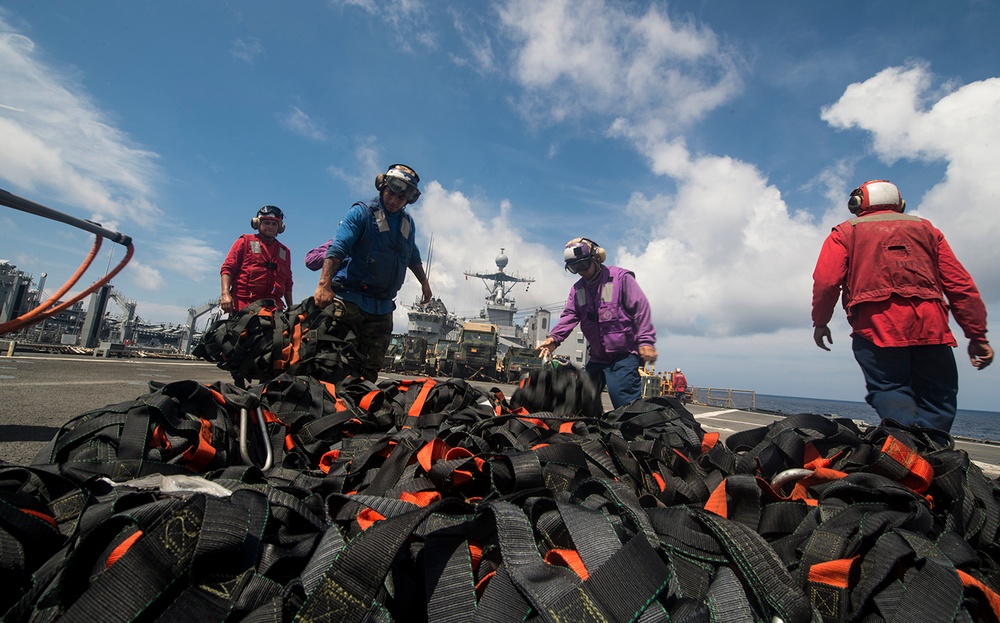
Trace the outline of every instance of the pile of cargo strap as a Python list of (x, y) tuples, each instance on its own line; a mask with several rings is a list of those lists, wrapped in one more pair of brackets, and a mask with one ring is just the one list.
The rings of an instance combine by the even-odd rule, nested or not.
[(606, 413), (587, 377), (563, 366), (533, 371), (510, 397), (457, 380), (423, 379), (369, 383), (346, 373), (336, 383), (288, 371), (244, 390), (231, 383), (157, 383), (136, 400), (91, 411), (68, 421), (29, 467), (0, 463), (0, 606), (5, 621), (374, 621), (485, 622), (518, 621), (761, 622), (1000, 621), (1000, 489), (943, 434), (888, 423), (864, 431), (848, 420), (802, 414), (719, 441), (673, 398), (649, 398)]

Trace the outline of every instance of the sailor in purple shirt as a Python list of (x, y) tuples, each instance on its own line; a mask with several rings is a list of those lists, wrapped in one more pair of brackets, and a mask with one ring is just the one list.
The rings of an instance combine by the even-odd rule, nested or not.
[(579, 323), (589, 345), (589, 360), (585, 368), (599, 389), (607, 385), (609, 395), (615, 408), (641, 397), (641, 379), (638, 369), (646, 363), (653, 363), (658, 359), (655, 347), (656, 335), (652, 322), (649, 303), (631, 271), (613, 266), (603, 266), (607, 254), (597, 243), (585, 238), (577, 238), (567, 243), (564, 251), (565, 269), (581, 277), (573, 286), (559, 320), (539, 348), (542, 357), (551, 355)]

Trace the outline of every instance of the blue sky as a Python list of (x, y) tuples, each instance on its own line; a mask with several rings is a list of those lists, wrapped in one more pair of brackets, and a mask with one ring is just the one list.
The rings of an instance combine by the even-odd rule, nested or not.
[[(694, 385), (757, 390), (764, 393), (861, 401), (864, 392), (842, 310), (835, 315), (833, 353), (822, 352), (812, 342), (809, 311), (812, 267), (828, 229), (845, 218), (848, 191), (867, 179), (887, 178), (898, 184), (911, 212), (929, 218), (942, 229), (981, 289), (995, 322), (1000, 298), (1000, 209), (1000, 36), (1000, 4), (993, 2), (640, 2), (589, 0), (513, 0), (470, 2), (415, 0), (330, 0), (326, 2), (129, 2), (56, 0), (42, 3), (0, 2), (0, 188), (133, 236), (136, 256), (113, 285), (138, 304), (138, 316), (156, 322), (184, 323), (187, 309), (219, 296), (218, 268), (229, 247), (261, 205), (276, 204), (285, 211), (287, 231), (279, 238), (293, 250), (296, 299), (312, 295), (318, 276), (300, 264), (306, 251), (329, 238), (351, 202), (374, 195), (373, 177), (392, 162), (408, 163), (421, 175), (423, 197), (412, 207), (422, 251), (433, 233), (432, 287), (452, 311), (473, 315), (487, 290), (463, 271), (491, 271), (501, 246), (510, 258), (507, 271), (536, 279), (529, 289), (514, 292), (521, 310), (563, 303), (572, 280), (561, 267), (561, 247), (570, 238), (587, 235), (605, 246), (611, 263), (632, 269), (652, 302), (662, 369), (682, 367)], [(47, 271), (49, 293), (71, 274), (91, 246), (89, 234), (5, 208), (0, 211), (0, 256), (35, 276)], [(997, 410), (997, 366), (978, 373), (968, 364), (960, 338), (961, 408)], [(105, 245), (97, 272), (118, 261), (122, 248)], [(397, 300), (409, 305), (420, 289), (411, 278)], [(399, 307), (396, 328), (405, 329), (405, 309)]]

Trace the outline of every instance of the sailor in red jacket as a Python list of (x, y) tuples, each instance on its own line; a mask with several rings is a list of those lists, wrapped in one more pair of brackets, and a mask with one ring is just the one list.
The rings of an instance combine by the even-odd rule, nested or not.
[(993, 350), (987, 342), (986, 308), (970, 275), (959, 262), (941, 232), (925, 219), (903, 214), (905, 205), (896, 186), (885, 180), (871, 180), (852, 191), (847, 208), (856, 216), (835, 227), (823, 244), (813, 276), (812, 318), (815, 344), (826, 351), (833, 340), (828, 325), (840, 296), (852, 330), (854, 354), (866, 378), (867, 401), (883, 419), (890, 418), (904, 425), (914, 425), (950, 431), (957, 409), (958, 375), (953, 349), (958, 344), (949, 327), (949, 308), (969, 341), (968, 352), (973, 367), (984, 369), (993, 361)]
[(258, 230), (256, 234), (244, 234), (235, 241), (221, 267), (221, 290), (220, 305), (224, 311), (234, 313), (258, 299), (273, 299), (278, 309), (292, 305), (292, 279), (290, 251), (286, 246), (276, 240), (276, 236), (285, 230), (282, 211), (275, 206), (264, 205), (251, 220), (252, 229)]

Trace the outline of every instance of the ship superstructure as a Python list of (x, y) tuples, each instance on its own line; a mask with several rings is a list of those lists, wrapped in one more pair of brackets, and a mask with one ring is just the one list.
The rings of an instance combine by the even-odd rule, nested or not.
[(467, 277), (474, 277), (482, 280), (487, 290), (486, 303), (481, 316), (485, 321), (497, 326), (500, 339), (508, 341), (512, 345), (523, 346), (524, 342), (520, 329), (514, 322), (514, 317), (517, 311), (515, 299), (509, 295), (518, 284), (525, 284), (526, 291), (535, 280), (530, 277), (523, 277), (505, 272), (510, 259), (504, 254), (505, 248), (500, 248), (500, 254), (495, 257), (496, 271), (488, 273), (468, 271), (464, 273)]
[(409, 335), (425, 339), (429, 345), (435, 344), (441, 339), (448, 339), (450, 334), (456, 334), (461, 327), (461, 320), (456, 316), (448, 311), (444, 303), (438, 298), (433, 298), (426, 304), (422, 304), (420, 295), (418, 295), (413, 305), (408, 308), (408, 326), (407, 331)]

